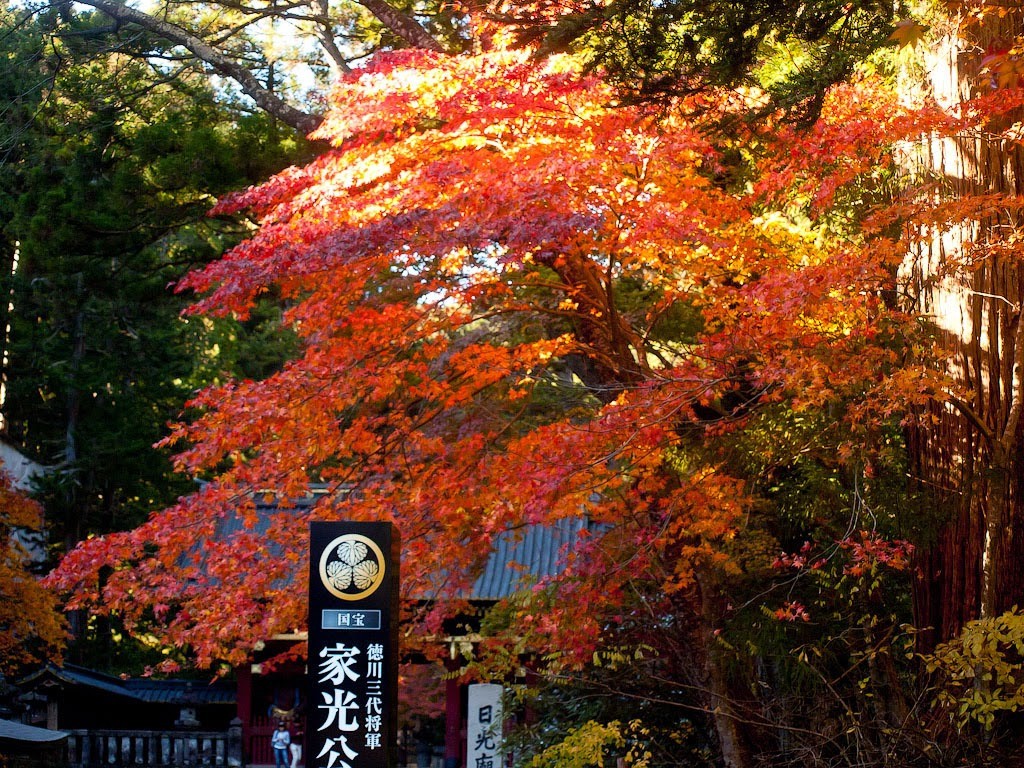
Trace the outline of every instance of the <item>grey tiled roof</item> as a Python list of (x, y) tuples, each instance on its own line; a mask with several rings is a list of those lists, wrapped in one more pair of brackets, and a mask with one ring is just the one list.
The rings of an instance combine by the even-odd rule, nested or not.
[(30, 744), (35, 745), (57, 742), (66, 739), (68, 734), (62, 731), (45, 729), (0, 718), (0, 743)]
[[(457, 593), (458, 598), (484, 602), (505, 599), (547, 577), (555, 576), (563, 569), (565, 552), (578, 544), (580, 536), (586, 531), (596, 529), (582, 513), (579, 517), (562, 520), (550, 525), (528, 525), (508, 530), (497, 536), (494, 545), (471, 588)], [(227, 515), (218, 520), (215, 538), (222, 541), (245, 531), (262, 535), (269, 529), (274, 514), (306, 512), (325, 491), (319, 487), (314, 487), (308, 496), (292, 500), (285, 504), (277, 504), (271, 494), (257, 494), (255, 499), (256, 521), (253, 527), (245, 528), (240, 516)], [(416, 599), (431, 600), (445, 594), (443, 587), (447, 575), (439, 574), (438, 581), (431, 593), (414, 595)], [(292, 577), (300, 580), (306, 576), (303, 568)], [(273, 552), (273, 544), (268, 542), (268, 549)]]
[(66, 685), (87, 687), (145, 702), (179, 705), (233, 704), (237, 698), (233, 685), (221, 682), (211, 684), (201, 681), (171, 679), (135, 678), (123, 679), (73, 665), (58, 666), (48, 665), (42, 669), (19, 682), (20, 687), (26, 688), (41, 678), (52, 677)]
[(577, 544), (580, 534), (588, 528), (586, 518), (576, 517), (545, 526), (531, 525), (515, 530), (508, 531), (500, 535), (480, 574), (474, 583), (469, 593), (460, 596), (469, 600), (492, 601), (505, 599), (545, 578), (557, 575), (563, 569), (565, 552)]
[(201, 704), (233, 704), (236, 699), (236, 692), (233, 686), (217, 684), (209, 684), (201, 681), (136, 679), (125, 680), (126, 687), (135, 697), (148, 702), (180, 705)]

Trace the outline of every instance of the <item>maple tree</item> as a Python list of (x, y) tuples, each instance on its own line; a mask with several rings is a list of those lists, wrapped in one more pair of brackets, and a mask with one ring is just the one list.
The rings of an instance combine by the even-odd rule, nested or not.
[[(249, 492), (270, 489), (283, 498), (303, 493), (311, 480), (346, 491), (322, 498), (313, 516), (395, 520), (403, 533), (405, 589), (421, 595), (446, 571), (454, 594), (499, 532), (585, 514), (603, 531), (581, 542), (559, 584), (545, 585), (541, 604), (522, 603), (510, 625), (533, 649), (558, 648), (570, 667), (587, 659), (639, 577), (706, 617), (697, 662), (717, 674), (710, 639), (726, 576), (740, 568), (728, 551), (752, 505), (750, 491), (720, 458), (691, 449), (695, 433), (726, 434), (747, 421), (763, 402), (810, 410), (871, 389), (877, 408), (887, 401), (894, 350), (873, 342), (880, 326), (901, 321), (877, 296), (888, 273), (853, 241), (826, 248), (783, 216), (764, 215), (762, 196), (739, 194), (718, 181), (723, 148), (685, 117), (691, 106), (724, 114), (748, 105), (725, 93), (664, 116), (639, 106), (610, 107), (615, 93), (568, 55), (536, 61), (529, 52), (496, 48), (459, 58), (425, 51), (390, 52), (341, 82), (318, 134), (334, 147), (314, 162), (220, 202), (218, 214), (253, 208), (263, 221), (259, 231), (222, 260), (186, 278), (182, 287), (204, 293), (194, 311), (244, 315), (269, 287), (291, 305), (284, 318), (304, 342), (303, 354), (269, 379), (231, 382), (200, 394), (191, 404), (200, 416), (175, 428), (181, 470), (211, 477), (203, 489), (133, 531), (90, 540), (67, 556), (51, 582), (77, 591), (71, 605), (118, 612), (127, 625), (159, 620), (164, 642), (191, 648), (200, 664), (242, 661), (256, 640), (304, 625), (304, 596), (289, 581), (304, 557), (306, 518), (286, 510), (259, 522)], [(723, 751), (738, 750), (732, 712), (718, 691)], [(241, 514), (248, 530), (226, 542), (215, 537), (219, 518)], [(865, 141), (864, 156), (837, 170), (847, 180), (878, 151)], [(442, 599), (424, 620), (429, 629), (451, 605)]]
[[(203, 529), (238, 505), (237, 491), (265, 485), (285, 495), (303, 492), (311, 478), (351, 490), (339, 503), (357, 518), (390, 509), (406, 530), (411, 562), (431, 571), (434, 540), (485, 541), (513, 521), (543, 522), (589, 509), (598, 518), (616, 519), (627, 497), (635, 510), (647, 475), (658, 491), (649, 504), (690, 507), (713, 500), (703, 524), (712, 536), (726, 534), (742, 506), (742, 493), (709, 467), (673, 490), (664, 467), (677, 426), (750, 384), (761, 394), (827, 377), (832, 392), (861, 383), (876, 366), (864, 341), (871, 314), (886, 314), (869, 290), (833, 296), (823, 274), (867, 286), (883, 275), (790, 233), (783, 221), (758, 220), (745, 200), (713, 184), (717, 149), (686, 123), (654, 122), (639, 109), (608, 109), (612, 93), (565, 56), (538, 65), (524, 53), (503, 50), (474, 57), (442, 57), (423, 52), (390, 54), (342, 85), (321, 131), (336, 147), (313, 163), (221, 203), (220, 212), (254, 206), (263, 216), (262, 230), (223, 260), (187, 278), (184, 287), (210, 292), (195, 310), (244, 314), (271, 282), (292, 305), (285, 317), (307, 343), (302, 357), (265, 381), (238, 381), (210, 390), (192, 401), (203, 416), (178, 428), (173, 438), (191, 444), (179, 456), (180, 467), (197, 473), (228, 464), (204, 490), (167, 513), (182, 522), (198, 511)], [(674, 312), (704, 316), (688, 338), (661, 338), (657, 322)], [(538, 396), (561, 397), (560, 389), (578, 406), (568, 419), (529, 409)], [(754, 312), (768, 286), (782, 297), (775, 319)], [(617, 296), (632, 280), (645, 286), (645, 302), (630, 308)], [(153, 526), (105, 543), (111, 553), (160, 531)], [(444, 498), (463, 498), (466, 507), (436, 514)], [(678, 583), (692, 578), (681, 558)], [(803, 281), (816, 279), (823, 288), (809, 293)]]
[[(907, 725), (912, 708), (900, 686), (901, 614), (889, 594), (906, 586), (912, 558), (929, 557), (928, 497), (907, 496), (904, 440), (917, 441), (950, 413), (968, 414), (971, 391), (945, 366), (947, 351), (923, 307), (900, 301), (909, 255), (941, 229), (1017, 208), (1011, 193), (943, 196), (927, 174), (906, 174), (905, 154), (922, 135), (953, 141), (969, 132), (994, 132), (1017, 112), (1023, 94), (1005, 86), (960, 102), (954, 114), (926, 100), (915, 105), (880, 78), (864, 76), (830, 90), (812, 127), (733, 121), (728, 136), (716, 130), (723, 120), (764, 106), (762, 91), (701, 89), (659, 104), (627, 103), (581, 57), (510, 48), (499, 30), (482, 26), (479, 51), (456, 56), (425, 49), (387, 52), (341, 78), (316, 136), (332, 147), (312, 163), (221, 201), (217, 215), (254, 210), (262, 224), (252, 238), (180, 285), (201, 295), (192, 311), (243, 317), (270, 291), (287, 303), (284, 320), (302, 340), (302, 354), (265, 380), (236, 380), (201, 393), (190, 403), (197, 417), (174, 428), (179, 468), (209, 482), (134, 531), (91, 539), (67, 556), (50, 583), (73, 594), (71, 605), (119, 613), (129, 627), (159, 625), (161, 642), (188, 648), (201, 665), (242, 662), (258, 639), (303, 627), (306, 606), (292, 576), (303, 571), (307, 517), (283, 506), (267, 520), (257, 516), (252, 494), (302, 495), (313, 481), (333, 488), (312, 509), (312, 518), (392, 519), (402, 532), (404, 585), (409, 597), (457, 595), (499, 533), (586, 514), (593, 526), (567, 558), (565, 572), (497, 610), (483, 656), (497, 660), (544, 652), (552, 670), (579, 670), (618, 639), (653, 647), (674, 683), (693, 677), (686, 711), (703, 719), (726, 766), (749, 765), (774, 728), (792, 739), (813, 737), (820, 759), (880, 760), (897, 750), (925, 763), (942, 747)], [(755, 693), (798, 669), (820, 677), (825, 711), (850, 727), (831, 736), (821, 713), (777, 713)], [(763, 657), (773, 631), (777, 669), (730, 678), (728, 662)], [(438, 598), (420, 620), (427, 635), (458, 602)], [(730, 644), (744, 621), (763, 633), (745, 652)], [(245, 530), (228, 541), (216, 536), (220, 520), (241, 515)], [(818, 642), (820, 662), (788, 652)], [(813, 642), (800, 628), (813, 622), (828, 635)], [(1003, 426), (1017, 432), (1012, 407)], [(1006, 252), (995, 240), (985, 258)], [(971, 265), (946, 264), (958, 276)]]

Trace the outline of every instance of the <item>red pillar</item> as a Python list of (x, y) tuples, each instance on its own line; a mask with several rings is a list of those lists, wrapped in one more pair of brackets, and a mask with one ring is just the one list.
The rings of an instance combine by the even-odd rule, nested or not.
[(237, 716), (241, 720), (242, 734), (242, 742), (244, 753), (244, 758), (248, 763), (250, 759), (249, 750), (252, 722), (252, 673), (250, 664), (245, 663), (237, 666), (237, 677), (236, 700)]
[(446, 662), (446, 667), (450, 676), (445, 682), (445, 768), (459, 768), (462, 764), (462, 723), (461, 700), (461, 686), (459, 680), (455, 675), (461, 665), (456, 661)]

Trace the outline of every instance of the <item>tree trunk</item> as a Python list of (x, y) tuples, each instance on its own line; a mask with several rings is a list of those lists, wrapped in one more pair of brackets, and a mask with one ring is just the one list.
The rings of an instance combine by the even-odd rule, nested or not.
[[(909, 433), (913, 476), (918, 491), (941, 525), (934, 545), (920, 549), (914, 607), (924, 649), (955, 636), (967, 620), (999, 614), (1024, 599), (1024, 512), (1021, 508), (1022, 479), (1020, 450), (1021, 372), (1024, 350), (1020, 312), (1024, 289), (1024, 272), (1010, 249), (993, 247), (1005, 242), (1021, 224), (1014, 210), (994, 210), (983, 219), (941, 231), (929, 231), (901, 269), (904, 287), (915, 303), (913, 308), (934, 321), (947, 348), (949, 370), (965, 395), (959, 400), (926, 408)], [(1024, 193), (1024, 153), (1016, 143), (977, 132), (949, 138), (931, 137), (919, 146), (914, 170), (936, 179), (943, 194), (959, 199), (974, 195)], [(951, 114), (958, 115), (962, 102), (994, 87), (982, 67), (982, 58), (1004, 40), (1015, 40), (1022, 30), (1020, 7), (1007, 5), (1002, 16), (994, 12), (972, 25), (951, 25), (952, 29), (929, 60), (930, 95)]]
[(751, 751), (744, 725), (737, 710), (737, 701), (729, 684), (721, 653), (717, 649), (717, 644), (714, 631), (722, 614), (720, 607), (721, 599), (717, 589), (711, 583), (715, 580), (696, 576), (699, 595), (701, 628), (700, 634), (706, 678), (708, 706), (724, 768), (747, 768), (752, 764)]

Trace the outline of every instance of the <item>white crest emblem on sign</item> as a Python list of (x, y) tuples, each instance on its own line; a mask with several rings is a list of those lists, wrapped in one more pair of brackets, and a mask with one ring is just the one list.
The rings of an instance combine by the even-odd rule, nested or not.
[(367, 537), (359, 534), (345, 534), (336, 538), (324, 549), (319, 562), (319, 576), (325, 588), (333, 595), (343, 600), (351, 601), (364, 599), (374, 593), (383, 581), (386, 569), (386, 563), (383, 553), (377, 544)]

